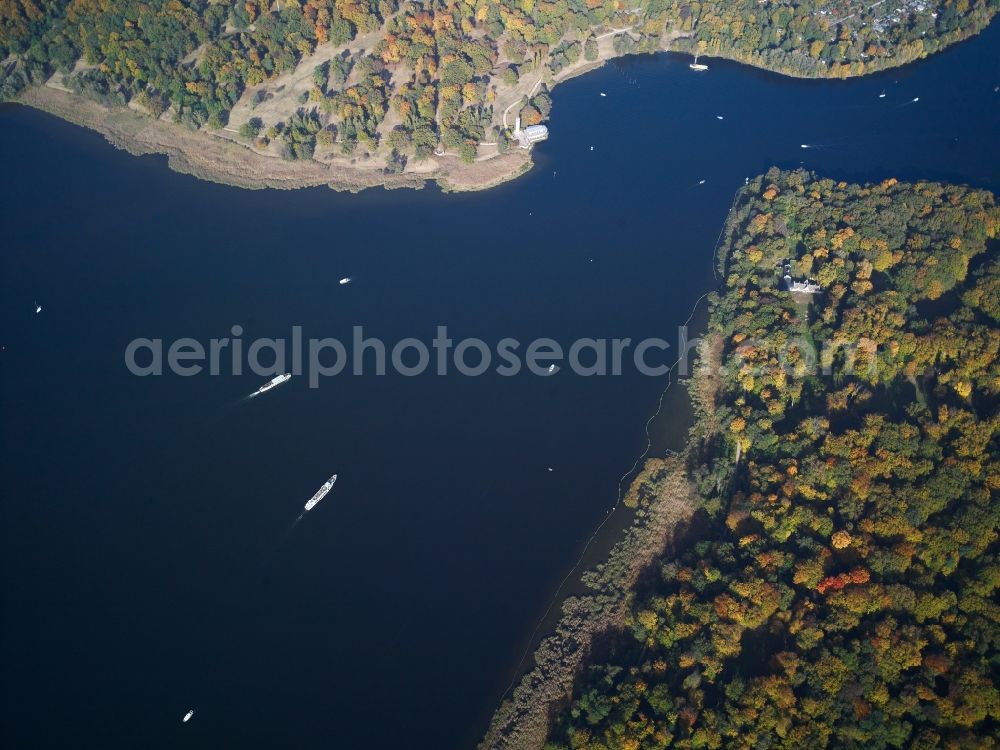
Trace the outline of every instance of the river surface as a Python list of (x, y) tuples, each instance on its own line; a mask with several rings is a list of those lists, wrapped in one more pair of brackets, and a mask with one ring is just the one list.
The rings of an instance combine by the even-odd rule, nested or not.
[[(1000, 189), (1000, 29), (995, 25), (980, 37), (908, 68), (850, 82), (797, 81), (712, 59), (707, 74), (689, 72), (686, 59), (666, 55), (625, 59), (556, 88), (550, 140), (537, 148), (531, 174), (486, 193), (448, 196), (437, 191), (241, 191), (170, 172), (162, 157), (135, 158), (110, 147), (98, 136), (24, 107), (0, 107), (0, 414), (2, 745), (11, 748), (473, 748), (531, 633), (556, 587), (614, 501), (618, 479), (645, 445), (644, 425), (665, 383), (627, 368), (621, 377), (460, 375), (338, 375), (311, 389), (303, 376), (258, 399), (243, 398), (264, 380), (255, 375), (135, 377), (124, 366), (124, 350), (135, 337), (212, 340), (241, 325), (244, 339), (291, 336), (351, 338), (352, 325), (391, 344), (410, 336), (430, 342), (441, 324), (454, 340), (551, 337), (566, 345), (580, 337), (661, 337), (673, 343), (695, 300), (713, 285), (711, 253), (735, 189), (771, 165), (808, 167), (842, 180), (932, 178)], [(681, 389), (675, 389), (653, 431), (657, 446), (680, 446), (688, 423)], [(306, 500), (334, 470), (341, 476), (328, 498), (288, 532)]]

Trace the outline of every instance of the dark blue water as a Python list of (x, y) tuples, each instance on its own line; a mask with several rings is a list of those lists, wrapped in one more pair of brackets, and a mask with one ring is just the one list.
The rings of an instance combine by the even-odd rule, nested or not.
[[(995, 26), (978, 39), (904, 70), (850, 82), (799, 82), (717, 61), (701, 76), (670, 56), (624, 60), (556, 89), (552, 139), (536, 151), (536, 169), (522, 180), (481, 194), (444, 196), (435, 189), (342, 195), (326, 190), (245, 192), (170, 173), (160, 157), (135, 158), (112, 149), (97, 136), (22, 107), (0, 108), (0, 333), (2, 637), (2, 742), (5, 747), (469, 748), (476, 743), (548, 598), (615, 497), (617, 480), (646, 442), (642, 427), (664, 384), (627, 369), (623, 377), (421, 377), (340, 375), (312, 391), (301, 377), (260, 399), (240, 401), (262, 381), (257, 376), (136, 378), (123, 367), (123, 350), (133, 337), (223, 337), (238, 323), (247, 341), (259, 336), (287, 337), (295, 324), (308, 336), (349, 338), (352, 324), (391, 342), (411, 335), (429, 341), (440, 324), (454, 337), (504, 338), (663, 337), (673, 341), (694, 300), (712, 286), (711, 252), (735, 188), (770, 165), (803, 165), (842, 179), (934, 178), (1000, 188), (1000, 33)], [(683, 391), (677, 389), (655, 431), (658, 445), (679, 445), (685, 434)], [(333, 470), (341, 475), (333, 493), (279, 544), (303, 503)], [(189, 725), (179, 718), (192, 705), (199, 712)]]

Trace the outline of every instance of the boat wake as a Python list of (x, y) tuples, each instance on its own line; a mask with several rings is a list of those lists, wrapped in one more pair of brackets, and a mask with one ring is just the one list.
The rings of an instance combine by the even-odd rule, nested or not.
[(209, 421), (216, 423), (230, 416), (232, 412), (249, 402), (256, 394), (252, 393), (243, 396), (234, 398), (233, 400), (227, 401), (220, 405), (218, 413)]
[(829, 143), (805, 143), (799, 145), (801, 149), (821, 150), (825, 151), (842, 150), (841, 146), (831, 142)]
[(305, 514), (306, 511), (302, 511), (278, 539), (267, 556), (268, 559), (281, 549), (281, 548), (291, 536), (299, 523)]

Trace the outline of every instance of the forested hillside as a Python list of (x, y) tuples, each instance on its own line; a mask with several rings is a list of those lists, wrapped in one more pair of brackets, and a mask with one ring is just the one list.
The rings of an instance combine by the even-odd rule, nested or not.
[[(392, 0), (146, 0), (0, 0), (0, 99), (61, 72), (60, 85), (111, 106), (133, 105), (155, 117), (164, 116), (196, 128), (228, 128), (258, 148), (277, 147), (287, 159), (311, 158), (318, 147), (350, 154), (357, 149), (393, 151), (392, 165), (401, 166), (408, 157), (425, 158), (439, 143), (471, 161), (479, 144), (488, 142), (505, 151), (514, 116), (520, 113), (528, 125), (547, 118), (551, 104), (546, 92), (559, 74), (614, 55), (659, 50), (672, 39), (674, 48), (726, 56), (802, 76), (849, 76), (913, 60), (981, 29), (997, 10), (997, 0), (891, 0), (890, 5), (849, 0), (792, 3), (757, 0), (690, 2), (675, 0), (436, 0), (421, 3)], [(286, 91), (284, 82), (272, 90), (267, 83), (304, 65), (313, 85), (281, 103), (278, 113), (255, 108)], [(239, 121), (231, 122), (231, 113), (242, 98)], [(509, 121), (500, 115), (515, 105)]]
[[(719, 268), (725, 284), (713, 303), (702, 358), (707, 366), (692, 389), (699, 414), (688, 451), (688, 477), (698, 488), (699, 517), (682, 552), (660, 560), (656, 578), (630, 603), (626, 631), (604, 660), (587, 668), (551, 734), (549, 750), (688, 748), (985, 748), (999, 745), (1000, 578), (998, 413), (1000, 325), (1000, 209), (989, 192), (933, 183), (852, 185), (819, 179), (809, 173), (772, 171), (750, 183), (730, 217)], [(794, 281), (812, 277), (823, 289), (817, 294), (787, 292), (786, 264)]]

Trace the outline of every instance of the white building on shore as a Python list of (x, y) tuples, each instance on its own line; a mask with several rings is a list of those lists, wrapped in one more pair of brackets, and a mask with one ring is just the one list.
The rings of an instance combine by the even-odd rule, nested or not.
[(514, 136), (517, 140), (521, 148), (528, 149), (535, 143), (543, 141), (547, 139), (549, 134), (546, 125), (537, 125), (529, 126), (522, 131), (520, 117), (518, 116), (515, 122)]

